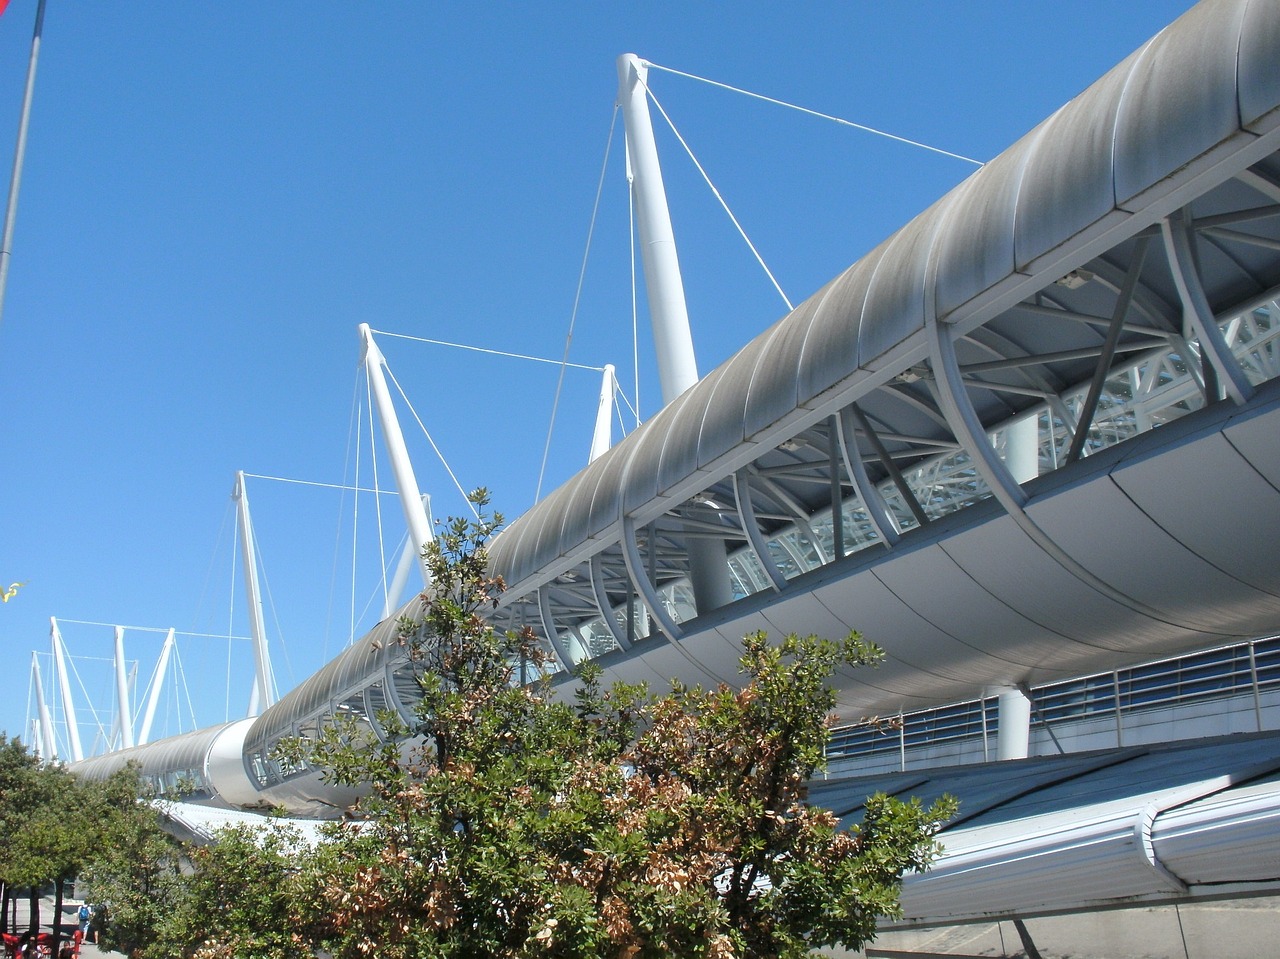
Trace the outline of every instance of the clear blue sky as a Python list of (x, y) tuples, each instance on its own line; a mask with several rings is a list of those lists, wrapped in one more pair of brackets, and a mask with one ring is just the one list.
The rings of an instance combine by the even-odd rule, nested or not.
[[(23, 731), (31, 650), (48, 651), (49, 616), (57, 616), (88, 692), (101, 709), (111, 706), (111, 629), (74, 620), (240, 637), (248, 633), (229, 499), (235, 470), (323, 483), (354, 482), (358, 322), (391, 332), (555, 358), (563, 352), (616, 90), (615, 57), (622, 52), (988, 160), (1191, 5), (1185, 0), (1118, 2), (503, 3), (175, 2), (49, 3), (0, 346), (0, 583), (28, 583), (0, 612), (0, 647), (9, 681), (0, 700), (0, 730)], [(798, 302), (967, 175), (971, 166), (657, 72), (651, 84), (793, 301)], [(266, 615), (282, 692), (302, 680), (378, 616), (374, 497), (361, 497), (353, 611), (351, 495), (254, 479), (248, 485), (270, 599)], [(532, 503), (556, 387), (556, 368), (384, 337), (388, 362), (463, 486), (489, 485), (499, 508), (514, 517)], [(784, 308), (662, 120), (655, 115), (701, 370), (709, 371), (782, 314)], [(632, 393), (627, 194), (617, 135), (569, 359), (594, 367), (612, 361)], [(179, 636), (186, 683), (200, 726), (243, 715), (250, 681), (246, 642)], [(598, 384), (596, 373), (568, 370), (544, 493), (584, 465)], [(36, 1), (14, 0), (0, 21), (0, 155), (8, 172)], [(441, 517), (463, 509), (458, 493), (405, 408), (401, 410), (420, 482)], [(146, 684), (163, 636), (131, 629), (125, 638)], [(658, 395), (647, 326), (639, 339), (643, 415), (654, 413)], [(388, 552), (403, 534), (399, 504), (383, 498)], [(160, 720), (175, 732), (179, 711), (171, 695)], [(367, 441), (360, 457), (360, 482), (372, 484)], [(225, 691), (229, 647), (235, 684)]]

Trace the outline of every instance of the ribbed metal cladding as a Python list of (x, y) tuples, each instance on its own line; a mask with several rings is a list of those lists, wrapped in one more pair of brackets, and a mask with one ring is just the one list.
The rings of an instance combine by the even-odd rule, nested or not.
[[(662, 510), (654, 498), (689, 485), (697, 472), (732, 459), (737, 448), (789, 418), (799, 419), (825, 395), (855, 398), (891, 355), (910, 365), (929, 308), (949, 324), (968, 329), (1132, 235), (1249, 163), (1263, 138), (1275, 136), (1280, 95), (1274, 65), (1280, 60), (1280, 10), (1267, 0), (1205, 0), (1015, 144), (742, 349), (700, 387), (710, 394), (659, 415), (569, 483), (575, 494), (550, 497), (516, 520), (493, 546), (494, 564), (517, 590), (534, 583), (613, 529), (623, 510), (646, 522)], [(582, 486), (586, 474), (609, 478), (588, 496)], [(525, 535), (529, 525), (563, 531), (564, 536)]]
[(1265, 781), (1233, 789), (1221, 795), (1198, 801), (1160, 815), (1153, 826), (1152, 835), (1158, 857), (1173, 873), (1190, 885), (1200, 885), (1251, 882), (1280, 882), (1280, 784), (1274, 776)]

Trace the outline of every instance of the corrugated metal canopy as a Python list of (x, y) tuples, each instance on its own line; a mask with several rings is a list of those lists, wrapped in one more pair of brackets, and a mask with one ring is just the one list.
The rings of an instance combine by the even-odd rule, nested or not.
[(944, 854), (927, 873), (907, 877), (903, 887), (904, 925), (928, 925), (1092, 910), (1124, 904), (1176, 901), (1211, 895), (1228, 885), (1235, 895), (1276, 893), (1280, 878), (1280, 733), (1228, 736), (1178, 744), (814, 782), (809, 800), (836, 812), (847, 826), (859, 821), (866, 796), (879, 792), (930, 801), (946, 793), (961, 799), (960, 816), (940, 833)]
[[(1280, 628), (1280, 578), (1266, 542), (1276, 542), (1275, 388), (1280, 281), (1280, 6), (1258, 0), (1205, 0), (778, 322), (498, 536), (490, 556), (510, 587), (500, 614), (506, 623), (529, 623), (561, 652), (578, 644), (620, 678), (649, 678), (662, 640), (681, 646), (682, 676), (724, 676), (722, 651), (757, 623), (775, 631), (860, 629), (887, 648), (887, 667), (842, 689), (845, 704), (877, 713), (963, 698), (985, 683), (1040, 682)], [(736, 577), (732, 605), (705, 609), (689, 583), (689, 545), (697, 538), (721, 539)], [(1017, 421), (1038, 420), (1038, 478), (1013, 477), (1004, 459)], [(1203, 483), (1159, 493), (1165, 451)], [(1218, 469), (1241, 477), (1256, 500), (1222, 503), (1213, 476)], [(1214, 526), (1177, 519), (1203, 502)], [(1246, 451), (1232, 437), (1262, 436)], [(1236, 398), (1236, 408), (1217, 408), (1220, 395)]]

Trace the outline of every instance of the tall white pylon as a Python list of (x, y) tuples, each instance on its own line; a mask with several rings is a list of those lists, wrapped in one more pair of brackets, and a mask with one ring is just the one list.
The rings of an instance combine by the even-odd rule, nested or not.
[[(381, 619), (386, 620), (398, 609), (412, 569), (422, 563), (422, 546), (415, 546), (410, 538), (406, 543), (385, 598)], [(421, 499), (428, 518), (428, 525), (430, 529), (431, 511), (429, 494), (424, 494)]]
[[(647, 64), (633, 54), (624, 54), (616, 60), (619, 83), (618, 101), (622, 110), (627, 137), (627, 154), (631, 175), (645, 281), (664, 405), (669, 404), (699, 380), (680, 268), (647, 100)], [(733, 599), (725, 541), (693, 534), (687, 538), (686, 545), (690, 566), (690, 578), (699, 615), (726, 605)]]
[(263, 617), (251, 520), (243, 471), (237, 471), (233, 497), (237, 504), (246, 592), (250, 618), (250, 626), (255, 658), (255, 679), (248, 715), (253, 716), (274, 704), (274, 683), (268, 645)]
[(53, 650), (55, 670), (60, 690), (63, 716), (67, 730), (72, 762), (78, 762), (84, 758), (74, 706), (72, 698), (64, 644), (55, 617), (51, 617), (51, 642)]
[(154, 718), (160, 698), (164, 680), (167, 673), (168, 664), (175, 642), (175, 629), (169, 628), (159, 658), (154, 677), (138, 740), (138, 745), (144, 745), (149, 741)]
[(612, 446), (612, 416), (614, 400), (618, 387), (615, 368), (612, 364), (606, 364), (604, 368), (597, 413), (588, 462), (593, 462)]
[[(362, 323), (358, 328), (363, 351), (362, 358), (378, 414), (384, 440), (395, 478), (400, 499), (410, 537), (410, 542), (418, 551), (430, 541), (433, 535), (417, 482), (382, 370), (385, 359), (374, 341), (370, 327)], [(424, 585), (430, 587), (430, 575), (424, 562), (418, 562)]]
[(629, 52), (616, 60), (619, 83), (618, 101), (623, 113), (629, 166), (632, 173), (637, 225), (641, 243), (641, 253), (664, 405), (668, 404), (699, 380), (677, 251), (647, 101), (647, 64)]
[(117, 691), (117, 726), (119, 731), (121, 748), (132, 748), (134, 744), (132, 709), (130, 687), (125, 659), (124, 642), (124, 628), (116, 625), (114, 641), (114, 662)]
[(35, 741), (41, 758), (50, 761), (57, 759), (57, 744), (50, 712), (44, 695), (43, 682), (39, 665), (38, 655), (33, 650), (32, 657), (32, 674), (34, 683), (38, 716), (38, 727), (40, 735)]

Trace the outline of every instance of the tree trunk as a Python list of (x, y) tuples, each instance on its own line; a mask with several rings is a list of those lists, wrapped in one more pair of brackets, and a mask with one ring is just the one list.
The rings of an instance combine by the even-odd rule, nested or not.
[(0, 882), (0, 933), (8, 933), (9, 929), (9, 914), (10, 888), (8, 883)]
[(55, 909), (52, 927), (53, 937), (51, 956), (57, 957), (61, 940), (62, 920), (65, 884), (65, 879), (59, 878), (56, 882)]
[(29, 888), (29, 920), (28, 929), (34, 933), (38, 933), (40, 924), (40, 898), (39, 889), (33, 886)]

